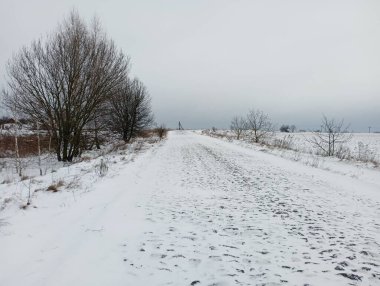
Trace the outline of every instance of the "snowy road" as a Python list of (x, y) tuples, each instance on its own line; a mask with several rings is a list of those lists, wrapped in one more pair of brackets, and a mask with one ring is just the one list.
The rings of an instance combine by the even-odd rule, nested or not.
[(56, 209), (40, 208), (6, 220), (7, 224), (0, 233), (0, 285), (234, 285), (380, 285), (380, 191), (377, 186), (344, 176), (306, 166), (262, 152), (243, 148), (230, 143), (189, 132), (171, 132), (168, 139), (163, 145), (141, 156), (133, 163), (127, 165), (118, 176), (106, 179), (79, 200)]

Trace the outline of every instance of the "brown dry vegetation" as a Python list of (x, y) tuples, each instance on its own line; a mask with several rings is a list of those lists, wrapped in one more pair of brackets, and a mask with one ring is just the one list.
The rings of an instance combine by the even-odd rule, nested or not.
[(145, 138), (147, 138), (152, 137), (156, 135), (156, 130), (154, 129), (144, 129), (146, 130), (142, 130), (138, 133), (138, 137)]
[[(37, 135), (28, 135), (26, 136), (22, 136), (18, 137), (19, 153), (20, 157), (24, 157), (32, 155), (38, 155), (38, 150)], [(0, 158), (9, 157), (15, 154), (15, 137), (11, 135), (0, 135)], [(41, 143), (41, 152), (47, 152), (49, 148), (50, 135), (40, 135)], [(54, 146), (52, 141), (52, 147)]]
[(56, 183), (51, 185), (47, 188), (47, 191), (56, 192), (58, 192), (60, 187), (64, 186), (64, 181), (61, 180)]

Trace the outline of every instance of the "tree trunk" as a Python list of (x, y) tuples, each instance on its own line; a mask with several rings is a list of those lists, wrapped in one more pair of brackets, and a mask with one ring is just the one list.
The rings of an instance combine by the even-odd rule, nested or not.
[(62, 161), (66, 162), (68, 159), (68, 147), (69, 143), (67, 138), (63, 138), (62, 154)]
[[(22, 176), (22, 172), (20, 158), (19, 154), (18, 137), (17, 132), (16, 130), (15, 137), (15, 145), (16, 161), (16, 170), (20, 177)], [(17, 127), (16, 128), (17, 130)]]
[(41, 159), (41, 150), (40, 137), (40, 133), (39, 124), (37, 121), (37, 135), (38, 151), (38, 162), (40, 174), (40, 176), (42, 176)]
[(97, 149), (100, 149), (100, 145), (98, 137), (98, 133), (97, 122), (96, 120), (94, 121), (95, 127), (95, 144)]

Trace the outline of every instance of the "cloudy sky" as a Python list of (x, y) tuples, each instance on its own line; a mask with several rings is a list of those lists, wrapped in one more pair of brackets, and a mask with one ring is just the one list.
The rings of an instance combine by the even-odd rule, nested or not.
[(349, 122), (355, 131), (366, 131), (370, 125), (374, 131), (380, 129), (380, 1), (376, 0), (288, 0), (135, 0), (111, 1), (89, 0), (64, 1), (60, 0), (0, 0), (0, 87), (5, 85), (5, 65), (8, 59), (23, 46), (55, 29), (57, 25), (73, 8), (77, 9), (82, 17), (89, 21), (95, 14), (99, 17), (106, 32), (132, 59), (132, 73), (137, 76), (146, 84), (151, 95), (156, 121), (173, 128), (180, 119), (185, 128), (227, 128), (233, 115), (244, 115), (252, 108), (264, 110), (279, 125), (285, 123), (294, 124), (303, 129), (312, 129), (318, 127), (322, 114)]

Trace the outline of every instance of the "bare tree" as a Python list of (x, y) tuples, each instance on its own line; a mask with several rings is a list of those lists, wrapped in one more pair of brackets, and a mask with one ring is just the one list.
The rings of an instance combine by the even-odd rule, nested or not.
[(250, 110), (247, 116), (247, 129), (250, 130), (252, 136), (252, 140), (257, 143), (261, 143), (264, 139), (273, 135), (274, 129), (273, 131), (274, 128), (270, 120), (268, 115), (263, 112), (264, 111), (258, 110), (254, 109)]
[(247, 129), (247, 124), (246, 120), (242, 117), (234, 116), (231, 122), (231, 123), (230, 127), (232, 131), (236, 134), (238, 141), (240, 138), (240, 137), (244, 131), (245, 130)]
[(36, 123), (37, 133), (37, 140), (38, 156), (38, 163), (40, 174), (41, 177), (43, 175), (41, 163), (41, 146), (40, 131), (40, 127), (39, 122)]
[(324, 114), (322, 120), (320, 130), (313, 132), (313, 136), (307, 140), (326, 156), (334, 156), (336, 152), (336, 148), (338, 144), (342, 144), (347, 142), (352, 139), (352, 133), (348, 132), (349, 125), (344, 125), (344, 120), (337, 121), (334, 119), (328, 119)]
[(153, 122), (153, 117), (151, 109), (151, 104), (150, 97), (144, 85), (137, 78), (132, 81), (125, 81), (123, 85), (117, 93), (113, 94), (109, 101), (109, 116), (108, 123), (111, 129), (112, 130), (120, 134), (125, 142), (128, 142), (140, 132), (144, 129), (150, 126)]
[(58, 160), (70, 161), (80, 153), (79, 147), (84, 126), (94, 118), (95, 112), (110, 96), (116, 92), (125, 79), (128, 71), (129, 61), (122, 52), (117, 50), (113, 42), (101, 31), (99, 23), (96, 19), (89, 29), (74, 10), (69, 16), (45, 42), (41, 40), (35, 41), (29, 47), (25, 47), (8, 63), (8, 90), (4, 91), (5, 101), (8, 106), (15, 106), (19, 112), (48, 127), (53, 137)]

